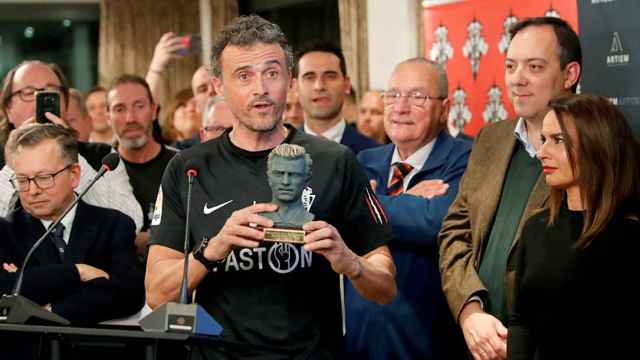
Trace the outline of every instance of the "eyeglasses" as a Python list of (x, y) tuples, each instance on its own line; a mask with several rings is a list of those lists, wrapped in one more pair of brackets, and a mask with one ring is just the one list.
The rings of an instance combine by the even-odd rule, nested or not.
[(10, 98), (15, 97), (13, 96), (19, 95), (20, 100), (27, 102), (31, 102), (35, 100), (35, 93), (39, 91), (56, 91), (62, 93), (66, 89), (62, 86), (51, 85), (44, 88), (36, 88), (32, 86), (27, 86), (10, 94)]
[(69, 164), (60, 170), (56, 172), (49, 174), (41, 174), (33, 177), (19, 176), (14, 176), (8, 180), (12, 183), (13, 188), (19, 192), (24, 192), (29, 191), (31, 181), (33, 181), (39, 189), (44, 190), (53, 187), (55, 183), (54, 179), (57, 175), (70, 168), (74, 164)]
[(386, 105), (392, 105), (398, 103), (402, 97), (407, 97), (408, 101), (413, 105), (418, 106), (423, 106), (426, 100), (434, 101), (435, 100), (445, 100), (445, 98), (439, 97), (434, 97), (427, 95), (420, 91), (412, 91), (405, 94), (399, 91), (395, 90), (390, 90), (383, 93), (383, 100)]

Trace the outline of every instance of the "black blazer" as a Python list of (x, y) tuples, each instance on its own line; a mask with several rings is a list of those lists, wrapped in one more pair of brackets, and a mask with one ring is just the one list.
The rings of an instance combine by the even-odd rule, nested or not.
[[(115, 210), (92, 206), (80, 201), (77, 207), (69, 241), (65, 254), (64, 264), (59, 259), (52, 241), (45, 240), (34, 253), (26, 269), (22, 291), (22, 295), (39, 304), (52, 304), (52, 311), (76, 324), (93, 324), (106, 320), (128, 316), (137, 312), (144, 303), (143, 271), (137, 267), (134, 242), (135, 238), (135, 225), (129, 217)], [(46, 230), (40, 221), (21, 208), (5, 221), (0, 221), (0, 263), (12, 263), (20, 267), (29, 249)], [(85, 282), (81, 281), (75, 265), (81, 263), (90, 265), (105, 271), (110, 275), (110, 279), (100, 278)], [(10, 293), (17, 275), (0, 269), (0, 293)]]

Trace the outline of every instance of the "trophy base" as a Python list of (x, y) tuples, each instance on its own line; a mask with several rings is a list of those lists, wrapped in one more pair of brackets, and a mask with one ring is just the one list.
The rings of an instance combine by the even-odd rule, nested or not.
[(298, 244), (304, 244), (305, 231), (301, 229), (285, 228), (263, 228), (264, 236), (263, 240), (273, 242), (280, 242)]

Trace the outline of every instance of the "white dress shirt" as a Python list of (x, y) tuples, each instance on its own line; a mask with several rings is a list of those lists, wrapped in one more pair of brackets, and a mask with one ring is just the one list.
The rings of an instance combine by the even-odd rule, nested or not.
[(531, 141), (529, 141), (527, 132), (526, 123), (524, 119), (520, 117), (518, 121), (514, 130), (514, 133), (517, 139), (520, 141), (531, 158), (535, 158), (537, 152)]
[(393, 164), (400, 162), (407, 163), (413, 167), (412, 171), (404, 177), (403, 182), (403, 191), (406, 191), (409, 183), (416, 173), (420, 171), (431, 153), (436, 140), (436, 137), (434, 139), (419, 149), (403, 161), (400, 157), (397, 147), (395, 147), (391, 160), (390, 169), (388, 179), (387, 188), (390, 186), (393, 175), (393, 171), (394, 169)]
[[(76, 214), (77, 204), (76, 204), (62, 220), (61, 223), (64, 227), (63, 238), (64, 242), (68, 245), (69, 243), (71, 231), (74, 219)], [(46, 230), (53, 222), (53, 221), (41, 219), (40, 220)]]
[(346, 122), (343, 118), (335, 125), (324, 132), (320, 134), (315, 133), (312, 129), (309, 128), (306, 122), (304, 124), (304, 129), (305, 133), (316, 136), (321, 136), (337, 143), (341, 143), (342, 138), (344, 134), (346, 127)]

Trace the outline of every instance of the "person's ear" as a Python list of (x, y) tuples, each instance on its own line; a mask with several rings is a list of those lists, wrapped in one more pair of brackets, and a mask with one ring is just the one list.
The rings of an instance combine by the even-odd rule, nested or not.
[(345, 76), (344, 87), (344, 93), (348, 95), (349, 94), (351, 93), (351, 81), (349, 77), (347, 76)]
[(223, 96), (225, 96), (223, 86), (223, 81), (217, 77), (213, 76), (211, 79), (211, 83), (216, 94), (220, 94)]
[(567, 64), (564, 70), (564, 75), (565, 79), (563, 85), (565, 89), (570, 90), (578, 81), (580, 76), (581, 68), (580, 64), (574, 61)]
[(73, 189), (75, 189), (79, 186), (80, 182), (80, 177), (81, 171), (79, 163), (76, 163), (71, 165), (69, 169), (71, 176), (71, 182)]
[(443, 100), (442, 104), (442, 108), (439, 120), (439, 124), (441, 128), (445, 128), (446, 126), (451, 103), (449, 99), (448, 98)]

